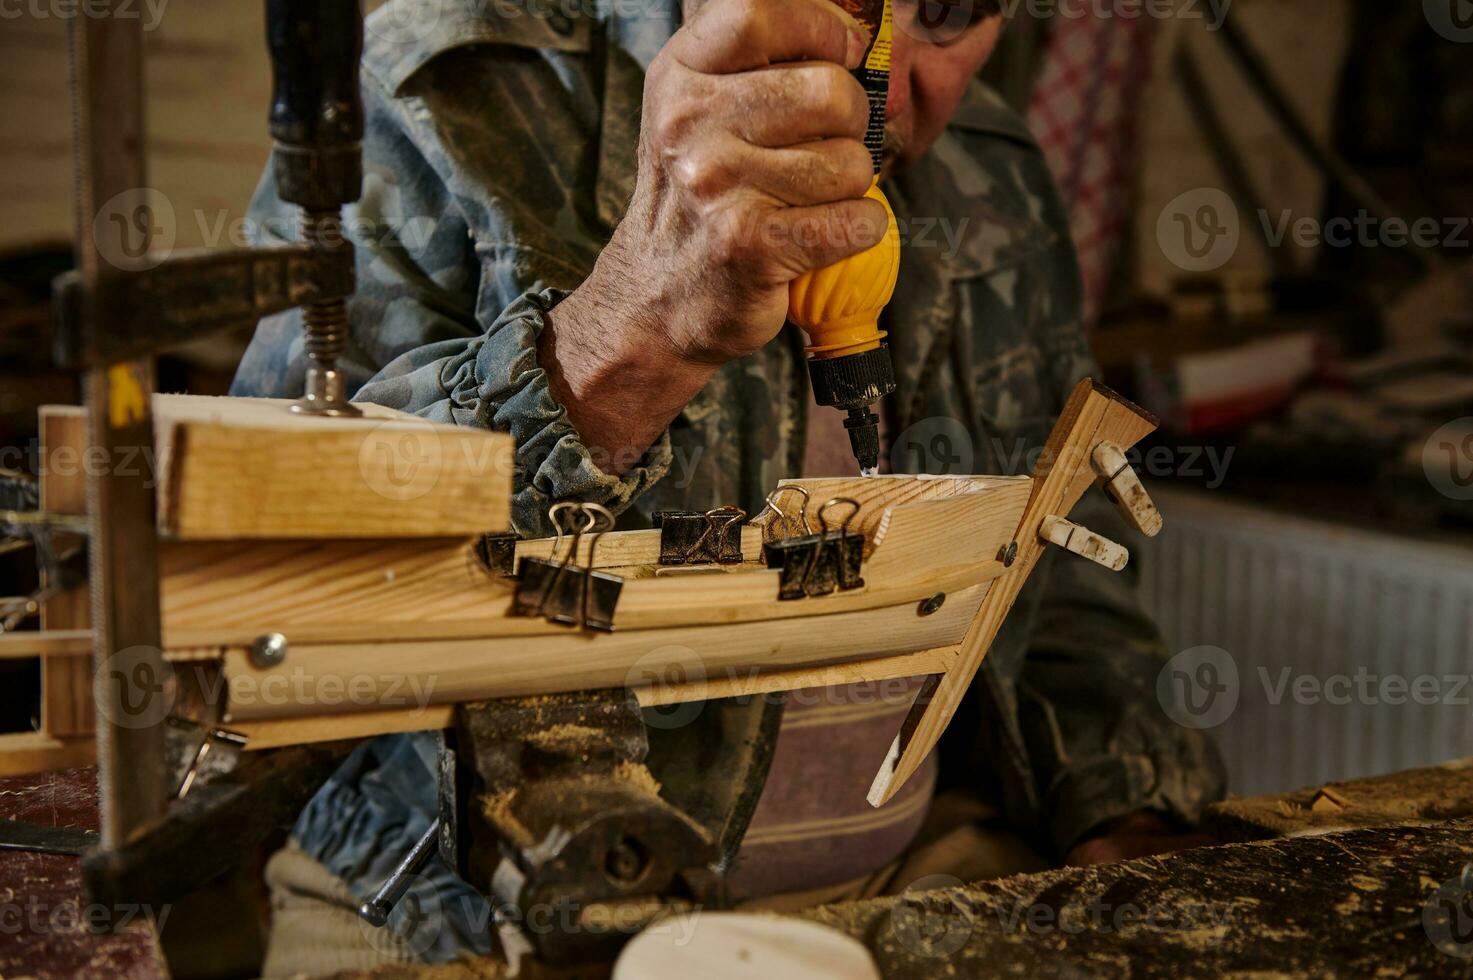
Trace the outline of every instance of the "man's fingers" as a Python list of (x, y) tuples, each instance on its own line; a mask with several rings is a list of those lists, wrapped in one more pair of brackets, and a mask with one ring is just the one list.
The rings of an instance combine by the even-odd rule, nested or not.
[(825, 267), (866, 250), (882, 241), (888, 228), (888, 216), (883, 205), (871, 199), (863, 198), (819, 206), (788, 208), (768, 213), (760, 224), (765, 239), (763, 248), (771, 263), (765, 271), (772, 281), (786, 282), (808, 271)]
[(781, 206), (809, 206), (862, 198), (872, 182), (872, 159), (861, 141), (850, 139), (823, 140), (780, 149), (756, 148), (731, 136), (709, 142), (674, 162), (672, 171), (681, 186), (696, 200), (712, 205), (731, 195), (749, 198), (753, 192), (766, 196)]
[(830, 139), (779, 149), (748, 149), (743, 155), (745, 172), (750, 186), (763, 191), (787, 205), (799, 207), (825, 204), (862, 198), (872, 182), (872, 160), (862, 142), (852, 139)]
[(867, 32), (857, 21), (830, 0), (712, 0), (671, 39), (669, 50), (676, 60), (694, 70), (710, 74), (742, 72), (784, 62), (812, 60), (826, 61), (857, 68), (870, 41)]
[(757, 146), (778, 147), (826, 137), (864, 137), (869, 111), (867, 96), (859, 82), (848, 72), (835, 64), (815, 63), (783, 66), (719, 79), (717, 88), (728, 96), (722, 103), (727, 125), (746, 140)]

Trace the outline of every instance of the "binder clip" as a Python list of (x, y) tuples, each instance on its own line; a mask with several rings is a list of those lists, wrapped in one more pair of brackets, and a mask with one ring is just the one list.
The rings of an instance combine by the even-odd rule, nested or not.
[(655, 526), (661, 531), (659, 564), (663, 566), (676, 565), (733, 564), (742, 562), (740, 527), (747, 513), (734, 505), (703, 512), (695, 511), (661, 511), (654, 514)]
[[(598, 504), (562, 502), (552, 506), (547, 513), (557, 535), (549, 559), (525, 556), (518, 563), (517, 580), (511, 611), (513, 615), (541, 616), (553, 623), (606, 632), (614, 631), (613, 616), (622, 585), (622, 577), (593, 569), (598, 539), (615, 525), (612, 513)], [(576, 564), (583, 535), (590, 535), (584, 567)], [(569, 542), (561, 559), (564, 540)]]
[[(860, 574), (864, 540), (863, 535), (848, 529), (861, 506), (854, 498), (838, 497), (825, 502), (818, 510), (819, 531), (765, 542), (764, 557), (768, 568), (781, 570), (778, 599), (787, 600), (830, 594), (836, 590), (849, 590), (863, 586), (864, 582)], [(851, 508), (837, 530), (831, 530), (828, 514), (833, 507), (847, 505)]]

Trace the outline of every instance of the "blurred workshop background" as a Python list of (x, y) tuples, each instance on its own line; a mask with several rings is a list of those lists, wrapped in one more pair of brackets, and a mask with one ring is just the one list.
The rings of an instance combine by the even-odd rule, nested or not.
[[(1473, 6), (1463, 0), (1155, 0), (1144, 17), (1136, 0), (1008, 0), (1014, 17), (986, 77), (1026, 116), (1056, 173), (1079, 245), (1093, 341), (1106, 381), (1161, 415), (1164, 429), (1136, 461), (1167, 518), (1167, 532), (1142, 556), (1146, 598), (1176, 651), (1235, 675), (1233, 705), (1210, 719), (1228, 758), (1235, 792), (1261, 792), (1445, 761), (1473, 746), (1472, 690), (1449, 690), (1473, 665), (1473, 62)], [(7, 177), (0, 185), (0, 466), (33, 471), (37, 405), (77, 400), (76, 377), (50, 366), (49, 280), (71, 265), (72, 189), (65, 19), (18, 6), (0, 21), (0, 118)], [(150, 167), (164, 233), (155, 244), (178, 248), (240, 245), (245, 207), (268, 156), (265, 115), (269, 86), (260, 3), (152, 3), (161, 15), (147, 33)], [(246, 335), (180, 348), (160, 365), (162, 390), (224, 394)], [(0, 729), (26, 730), (37, 712), (34, 663), (0, 664)], [(28, 554), (0, 556), (0, 594), (22, 597), (35, 587)], [(1344, 705), (1329, 678), (1380, 685)], [(1438, 703), (1425, 705), (1408, 686), (1422, 676), (1440, 679)], [(1400, 695), (1378, 683), (1389, 675), (1403, 679)], [(1304, 710), (1274, 711), (1287, 698)]]

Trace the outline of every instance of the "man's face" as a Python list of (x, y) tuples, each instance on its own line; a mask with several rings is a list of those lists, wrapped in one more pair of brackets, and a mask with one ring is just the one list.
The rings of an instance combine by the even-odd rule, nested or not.
[(893, 0), (894, 31), (886, 135), (886, 172), (902, 169), (918, 160), (942, 134), (954, 114), (967, 85), (991, 55), (1001, 31), (1002, 16), (986, 11), (994, 5), (979, 0)]

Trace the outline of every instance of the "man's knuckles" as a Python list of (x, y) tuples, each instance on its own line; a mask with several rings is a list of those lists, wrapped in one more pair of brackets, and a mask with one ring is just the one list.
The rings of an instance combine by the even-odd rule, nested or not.
[(836, 64), (822, 63), (804, 67), (806, 90), (798, 99), (812, 112), (831, 124), (833, 134), (862, 138), (866, 130), (869, 116), (869, 103), (863, 88), (853, 75)]
[(730, 145), (713, 142), (686, 151), (672, 160), (672, 174), (685, 191), (699, 201), (716, 201), (744, 184), (744, 176), (741, 161)]
[(687, 62), (711, 71), (739, 71), (788, 61), (819, 60), (854, 66), (862, 56), (865, 38), (855, 22), (825, 0), (711, 0), (683, 30), (689, 34), (680, 47)]

